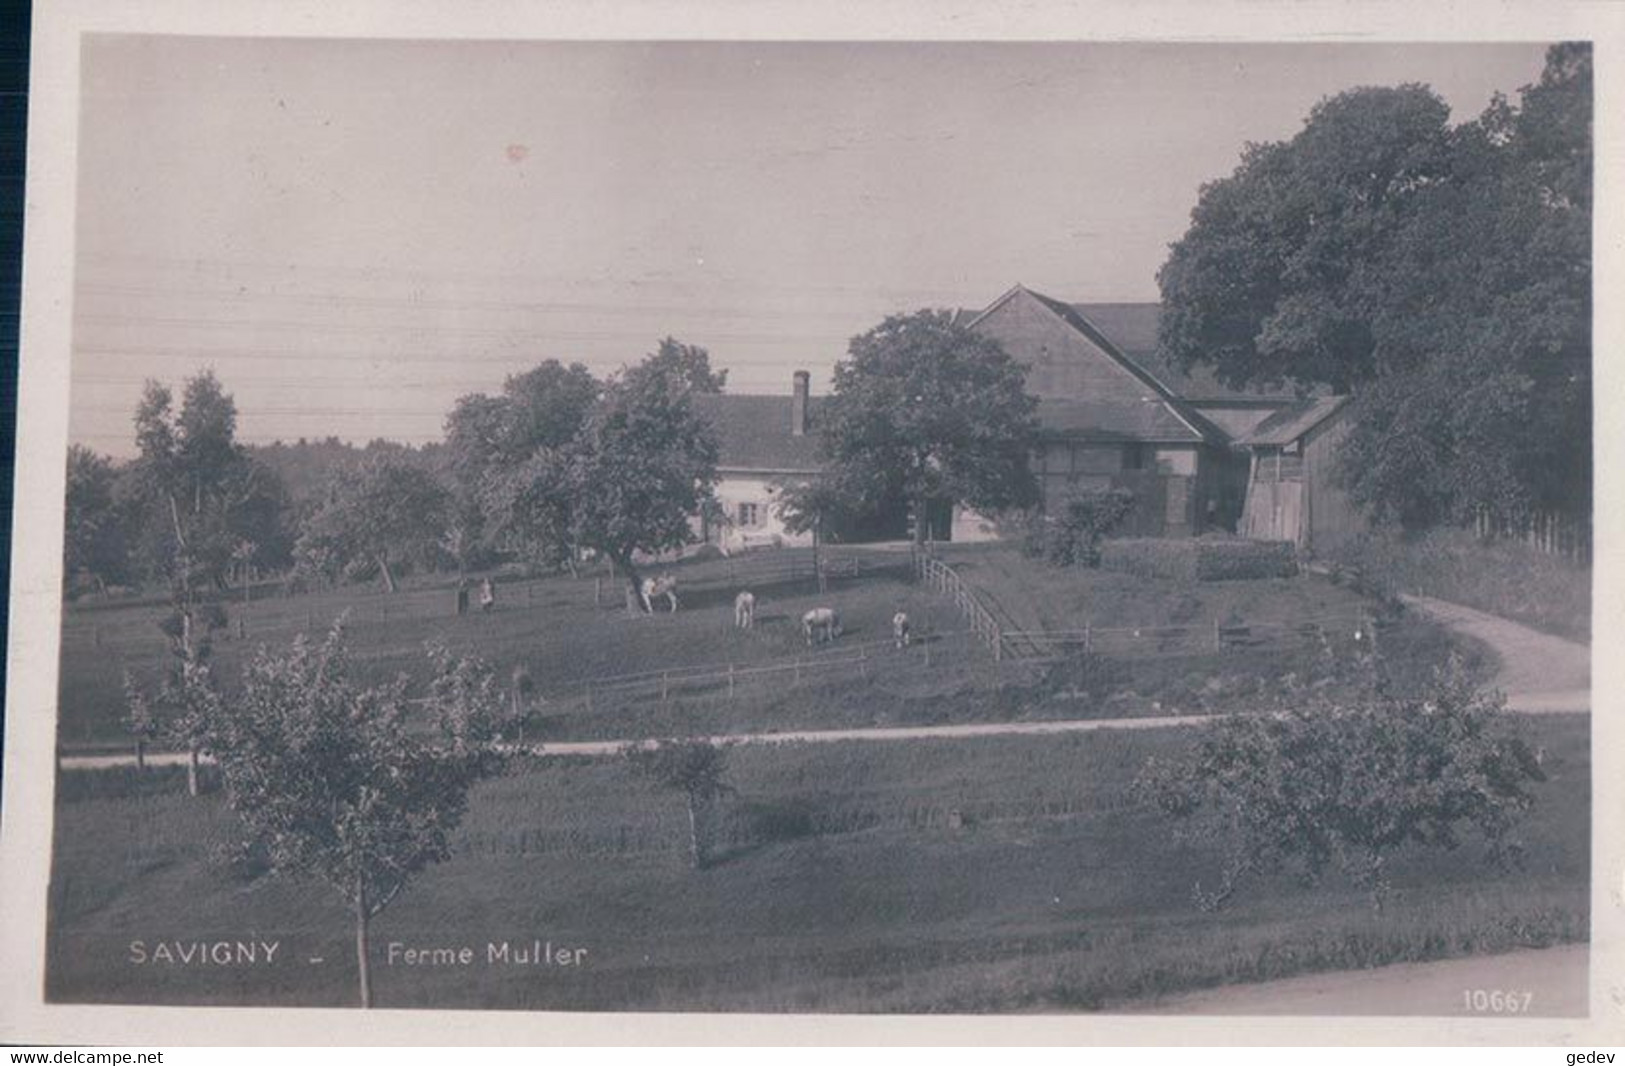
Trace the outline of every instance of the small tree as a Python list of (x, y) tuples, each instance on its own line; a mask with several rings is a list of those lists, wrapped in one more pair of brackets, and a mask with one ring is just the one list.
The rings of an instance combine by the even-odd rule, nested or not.
[(1458, 846), (1461, 827), (1473, 828), (1486, 842), (1492, 863), (1516, 858), (1520, 851), (1510, 832), (1534, 800), (1527, 785), (1544, 777), (1526, 745), (1505, 728), (1502, 696), (1484, 694), (1455, 659), (1422, 694), (1401, 697), (1379, 682), (1367, 697), (1349, 706), (1306, 697), (1281, 715), (1232, 715), (1213, 725), (1193, 748), (1175, 760), (1150, 759), (1136, 783), (1137, 792), (1183, 826), (1184, 836), (1220, 845), (1224, 864), (1216, 891), (1195, 887), (1195, 900), (1204, 910), (1222, 906), (1246, 877), (1291, 868), (1312, 882), (1335, 864), (1369, 893), (1373, 908), (1380, 912), (1391, 888), (1386, 863), (1394, 851), (1406, 845), (1451, 849)]
[(821, 554), (822, 545), (830, 530), (851, 517), (852, 502), (861, 494), (844, 487), (831, 475), (808, 480), (789, 482), (782, 489), (780, 507), (785, 528), (792, 533), (812, 533), (814, 570), (820, 591), (824, 591), (825, 580)]
[(71, 579), (80, 573), (86, 574), (103, 590), (109, 582), (125, 580), (129, 568), (128, 517), (117, 495), (118, 472), (110, 460), (76, 443), (69, 447), (65, 499), (65, 577)]
[(123, 676), (123, 685), (126, 707), (123, 723), (134, 742), (137, 772), (145, 771), (145, 756), (148, 745), (161, 734), (161, 723), (150, 701), (130, 672), (126, 670)]
[[(158, 697), (161, 714), (152, 716), (152, 724), (158, 735), (187, 752), (187, 782), (189, 795), (196, 797), (200, 791), (200, 758), (207, 751), (211, 719), (218, 711), (220, 699), (208, 662), (212, 653), (212, 634), (226, 625), (225, 611), (218, 603), (199, 604), (180, 598), (180, 586), (172, 586), (174, 609), (159, 622), (159, 627), (169, 640), (169, 658)], [(140, 693), (132, 687), (126, 693)]]
[(662, 741), (650, 747), (629, 746), (624, 752), (637, 774), (685, 795), (688, 815), (690, 854), (695, 869), (705, 868), (709, 861), (710, 817), (715, 801), (736, 791), (723, 780), (727, 770), (727, 756), (725, 748), (703, 740)]
[(175, 674), (164, 689), (163, 698), (166, 708), (163, 731), (170, 741), (184, 748), (188, 753), (187, 774), (188, 793), (195, 798), (200, 792), (200, 758), (210, 750), (212, 729), (220, 716), (223, 702), (209, 666), (200, 658), (190, 658), (176, 663)]
[(215, 716), (211, 744), (231, 807), (240, 815), (249, 844), (262, 850), (274, 871), (323, 880), (343, 895), (353, 911), (361, 1006), (372, 1006), (369, 925), (423, 868), (448, 858), (450, 839), (465, 812), (471, 788), (501, 765), (491, 741), (500, 730), (506, 699), (483, 664), (431, 647), (435, 671), (424, 710), (437, 728), (431, 735), (409, 725), (405, 679), (365, 688), (351, 678), (341, 623), (319, 644), (300, 636), (284, 654), (262, 650), (246, 670), (244, 694), (232, 714)]

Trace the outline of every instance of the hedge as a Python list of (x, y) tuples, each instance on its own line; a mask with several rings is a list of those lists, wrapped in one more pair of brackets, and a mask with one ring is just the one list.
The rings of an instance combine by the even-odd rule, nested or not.
[(1101, 568), (1148, 577), (1203, 581), (1248, 580), (1294, 576), (1297, 572), (1296, 552), (1292, 542), (1236, 539), (1188, 539), (1127, 538), (1105, 541), (1101, 546)]

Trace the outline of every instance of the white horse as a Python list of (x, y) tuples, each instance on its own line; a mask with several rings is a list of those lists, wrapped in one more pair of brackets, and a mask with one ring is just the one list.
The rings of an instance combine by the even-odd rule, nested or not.
[(753, 629), (756, 601), (754, 595), (748, 590), (744, 590), (737, 595), (735, 601), (735, 619), (736, 627), (742, 629)]
[(653, 601), (663, 597), (668, 600), (670, 613), (675, 613), (678, 609), (679, 603), (675, 590), (677, 586), (676, 578), (668, 572), (657, 577), (645, 578), (641, 586), (641, 596), (645, 609), (650, 613), (654, 612)]
[(911, 625), (909, 617), (904, 611), (898, 610), (892, 618), (892, 627), (895, 647), (899, 649), (911, 645)]
[(807, 645), (813, 645), (816, 633), (819, 643), (830, 642), (841, 635), (843, 630), (838, 612), (834, 608), (822, 607), (807, 611), (802, 618), (802, 625)]

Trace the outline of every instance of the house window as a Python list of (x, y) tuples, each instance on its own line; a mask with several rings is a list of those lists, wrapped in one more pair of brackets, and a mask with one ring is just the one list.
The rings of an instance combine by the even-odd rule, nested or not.
[(738, 507), (738, 524), (743, 527), (756, 527), (759, 523), (758, 503), (753, 502), (739, 502)]

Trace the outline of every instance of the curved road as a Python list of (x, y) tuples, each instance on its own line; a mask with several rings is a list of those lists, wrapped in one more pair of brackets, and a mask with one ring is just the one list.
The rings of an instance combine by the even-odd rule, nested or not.
[(1421, 596), (1402, 595), (1402, 602), (1467, 636), (1480, 641), (1492, 649), (1501, 664), (1494, 683), (1506, 693), (1508, 709), (1530, 713), (1586, 712), (1590, 710), (1590, 646), (1546, 634), (1512, 621), (1465, 606)]

